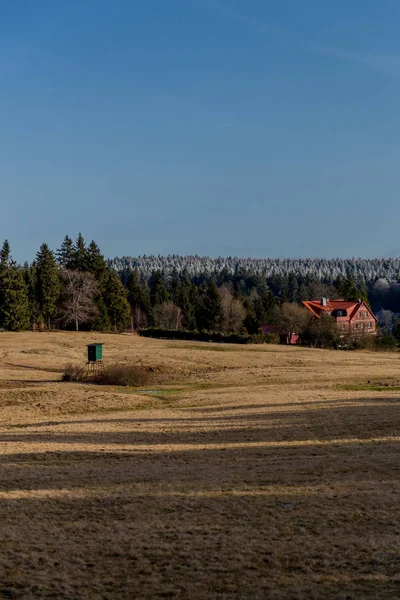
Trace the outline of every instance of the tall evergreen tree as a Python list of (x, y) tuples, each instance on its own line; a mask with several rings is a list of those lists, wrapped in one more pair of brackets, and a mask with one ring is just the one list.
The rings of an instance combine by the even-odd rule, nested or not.
[(289, 274), (288, 279), (288, 289), (287, 296), (288, 302), (292, 303), (297, 302), (299, 298), (298, 297), (299, 287), (296, 275), (293, 272)]
[(105, 276), (107, 271), (107, 264), (103, 255), (98, 245), (92, 240), (89, 245), (86, 252), (86, 258), (87, 270), (92, 273), (99, 283)]
[(40, 312), (45, 320), (49, 330), (51, 326), (51, 318), (55, 316), (57, 309), (57, 304), (60, 294), (60, 280), (55, 256), (53, 252), (46, 243), (43, 243), (40, 248), (36, 256), (36, 282), (37, 296)]
[(28, 289), (24, 279), (22, 271), (11, 259), (10, 248), (8, 241), (6, 239), (0, 252), (0, 325), (7, 330), (12, 331), (23, 330), (29, 328), (30, 316), (28, 298)]
[(74, 245), (73, 250), (73, 262), (72, 269), (79, 271), (89, 271), (89, 255), (87, 247), (84, 239), (81, 233), (79, 233)]
[(194, 300), (193, 295), (193, 285), (190, 281), (189, 277), (186, 277), (178, 292), (177, 297), (176, 303), (182, 310), (182, 324), (183, 328), (190, 331), (196, 329), (196, 309)]
[(56, 255), (58, 264), (62, 267), (69, 269), (73, 269), (74, 267), (73, 263), (74, 259), (74, 245), (72, 239), (67, 235), (66, 235), (61, 245), (60, 249), (57, 250)]
[(37, 294), (37, 281), (36, 264), (34, 261), (31, 265), (25, 263), (22, 273), (28, 292), (28, 298), (31, 320), (31, 326), (33, 330), (42, 328), (44, 321), (40, 309)]
[[(13, 265), (7, 269), (5, 286), (3, 288), (3, 304), (1, 310), (1, 315), (4, 328), (10, 331), (18, 331), (28, 329), (30, 322), (30, 315), (28, 297), (28, 290), (21, 271), (17, 266)], [(4, 284), (4, 279), (2, 283)]]
[(168, 294), (161, 271), (158, 270), (153, 273), (149, 283), (150, 287), (150, 292), (152, 307), (157, 306), (168, 300)]
[(201, 296), (202, 301), (199, 316), (200, 324), (200, 328), (204, 330), (217, 331), (220, 327), (222, 313), (221, 300), (219, 293), (214, 280), (210, 280), (203, 289)]
[(114, 331), (123, 331), (128, 326), (130, 318), (130, 307), (127, 299), (127, 295), (124, 287), (117, 274), (113, 269), (109, 269), (103, 297), (111, 322)]

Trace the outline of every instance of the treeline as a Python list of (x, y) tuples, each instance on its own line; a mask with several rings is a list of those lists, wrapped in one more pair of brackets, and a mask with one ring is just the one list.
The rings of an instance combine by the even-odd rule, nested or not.
[(126, 272), (137, 270), (143, 279), (149, 281), (155, 271), (160, 271), (166, 281), (178, 275), (183, 278), (187, 277), (197, 284), (214, 278), (218, 285), (234, 283), (240, 280), (245, 289), (257, 286), (260, 281), (266, 282), (277, 298), (296, 302), (318, 296), (309, 294), (309, 282), (319, 283), (336, 287), (336, 281), (350, 277), (367, 293), (374, 313), (382, 309), (400, 312), (400, 258), (378, 259), (262, 259), (222, 257), (217, 258), (169, 255), (170, 256), (148, 256), (114, 258), (107, 263), (116, 269), (122, 278)]
[[(400, 286), (396, 283), (388, 284), (386, 280), (378, 279), (371, 287), (366, 285), (364, 278), (349, 271), (346, 275), (339, 273), (333, 281), (321, 280), (316, 273), (273, 273), (269, 276), (236, 265), (235, 269), (224, 267), (218, 272), (201, 272), (191, 275), (186, 271), (177, 269), (167, 272), (158, 269), (149, 274), (138, 269), (125, 268), (118, 273), (104, 257), (94, 240), (87, 244), (80, 233), (75, 241), (66, 235), (59, 249), (53, 251), (45, 242), (40, 248), (32, 264), (17, 265), (13, 260), (7, 239), (3, 244), (0, 253), (0, 328), (12, 331), (27, 329), (61, 328), (80, 330), (124, 331), (128, 326), (138, 330), (155, 329), (169, 331), (205, 332), (214, 334), (252, 336), (259, 334), (260, 325), (269, 324), (291, 331), (312, 331), (303, 321), (304, 312), (297, 310), (302, 300), (322, 298), (356, 300), (360, 298), (372, 304), (372, 308), (377, 312), (379, 299), (392, 293), (393, 300), (391, 311), (397, 312)], [(385, 331), (390, 333), (396, 322), (391, 312), (383, 311), (386, 320)]]
[(334, 285), (323, 284), (311, 277), (306, 276), (299, 281), (293, 273), (287, 277), (275, 275), (270, 278), (246, 272), (231, 274), (225, 271), (213, 276), (204, 274), (192, 277), (175, 272), (167, 276), (160, 271), (155, 271), (148, 280), (137, 271), (127, 269), (120, 274), (127, 291), (133, 322), (135, 329), (157, 328), (167, 331), (177, 330), (218, 332), (227, 333), (258, 334), (260, 325), (271, 324), (286, 327), (287, 321), (283, 314), (283, 307), (290, 305), (296, 306), (303, 300), (323, 297), (356, 300), (360, 298), (368, 302), (367, 292), (364, 283), (356, 281), (350, 274), (346, 278), (338, 277)]
[(124, 288), (116, 272), (108, 265), (97, 244), (93, 240), (88, 246), (80, 233), (74, 243), (67, 235), (60, 248), (54, 253), (45, 242), (41, 245), (32, 264), (19, 265), (12, 259), (10, 247), (7, 239), (3, 244), (0, 255), (0, 327), (10, 331), (29, 329), (58, 328), (88, 329), (118, 331), (124, 330), (130, 320), (130, 309)]

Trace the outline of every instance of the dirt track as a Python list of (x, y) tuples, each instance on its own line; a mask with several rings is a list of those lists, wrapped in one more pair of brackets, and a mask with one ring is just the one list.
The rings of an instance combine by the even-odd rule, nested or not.
[[(148, 340), (130, 336), (57, 333), (43, 334), (0, 334), (0, 598), (112, 598), (253, 599), (400, 598), (399, 445), (400, 354), (334, 352), (272, 346), (246, 347)], [(68, 363), (84, 364), (86, 343), (104, 341), (105, 361), (151, 365), (173, 377), (169, 385), (138, 391), (59, 382), (61, 369)]]

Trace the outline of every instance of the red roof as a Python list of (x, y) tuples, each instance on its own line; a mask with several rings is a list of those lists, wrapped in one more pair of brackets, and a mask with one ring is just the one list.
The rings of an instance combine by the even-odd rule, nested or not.
[(346, 310), (350, 320), (352, 319), (360, 308), (367, 309), (373, 318), (377, 320), (375, 316), (365, 302), (337, 300), (326, 300), (326, 305), (323, 305), (320, 300), (313, 300), (311, 301), (303, 301), (302, 304), (312, 312), (315, 316), (320, 317), (322, 312), (329, 314), (335, 310)]

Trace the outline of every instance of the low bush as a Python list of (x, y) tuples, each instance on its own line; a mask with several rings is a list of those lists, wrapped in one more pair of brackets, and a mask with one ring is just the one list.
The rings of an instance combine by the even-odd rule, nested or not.
[(264, 335), (265, 339), (265, 342), (269, 344), (280, 344), (280, 338), (279, 334), (273, 333), (268, 333)]
[(93, 381), (100, 385), (111, 385), (131, 387), (140, 387), (154, 384), (156, 380), (156, 374), (152, 368), (138, 365), (109, 365), (95, 375)]
[(251, 343), (254, 344), (265, 344), (266, 342), (266, 336), (262, 333), (256, 333), (252, 335), (251, 336)]
[(84, 368), (73, 365), (68, 365), (65, 369), (62, 377), (62, 381), (67, 382), (81, 382), (88, 381), (100, 385), (109, 385), (133, 387), (138, 387), (162, 383), (166, 383), (168, 376), (152, 367), (137, 365), (128, 365), (113, 364), (104, 366), (100, 371), (92, 372)]

